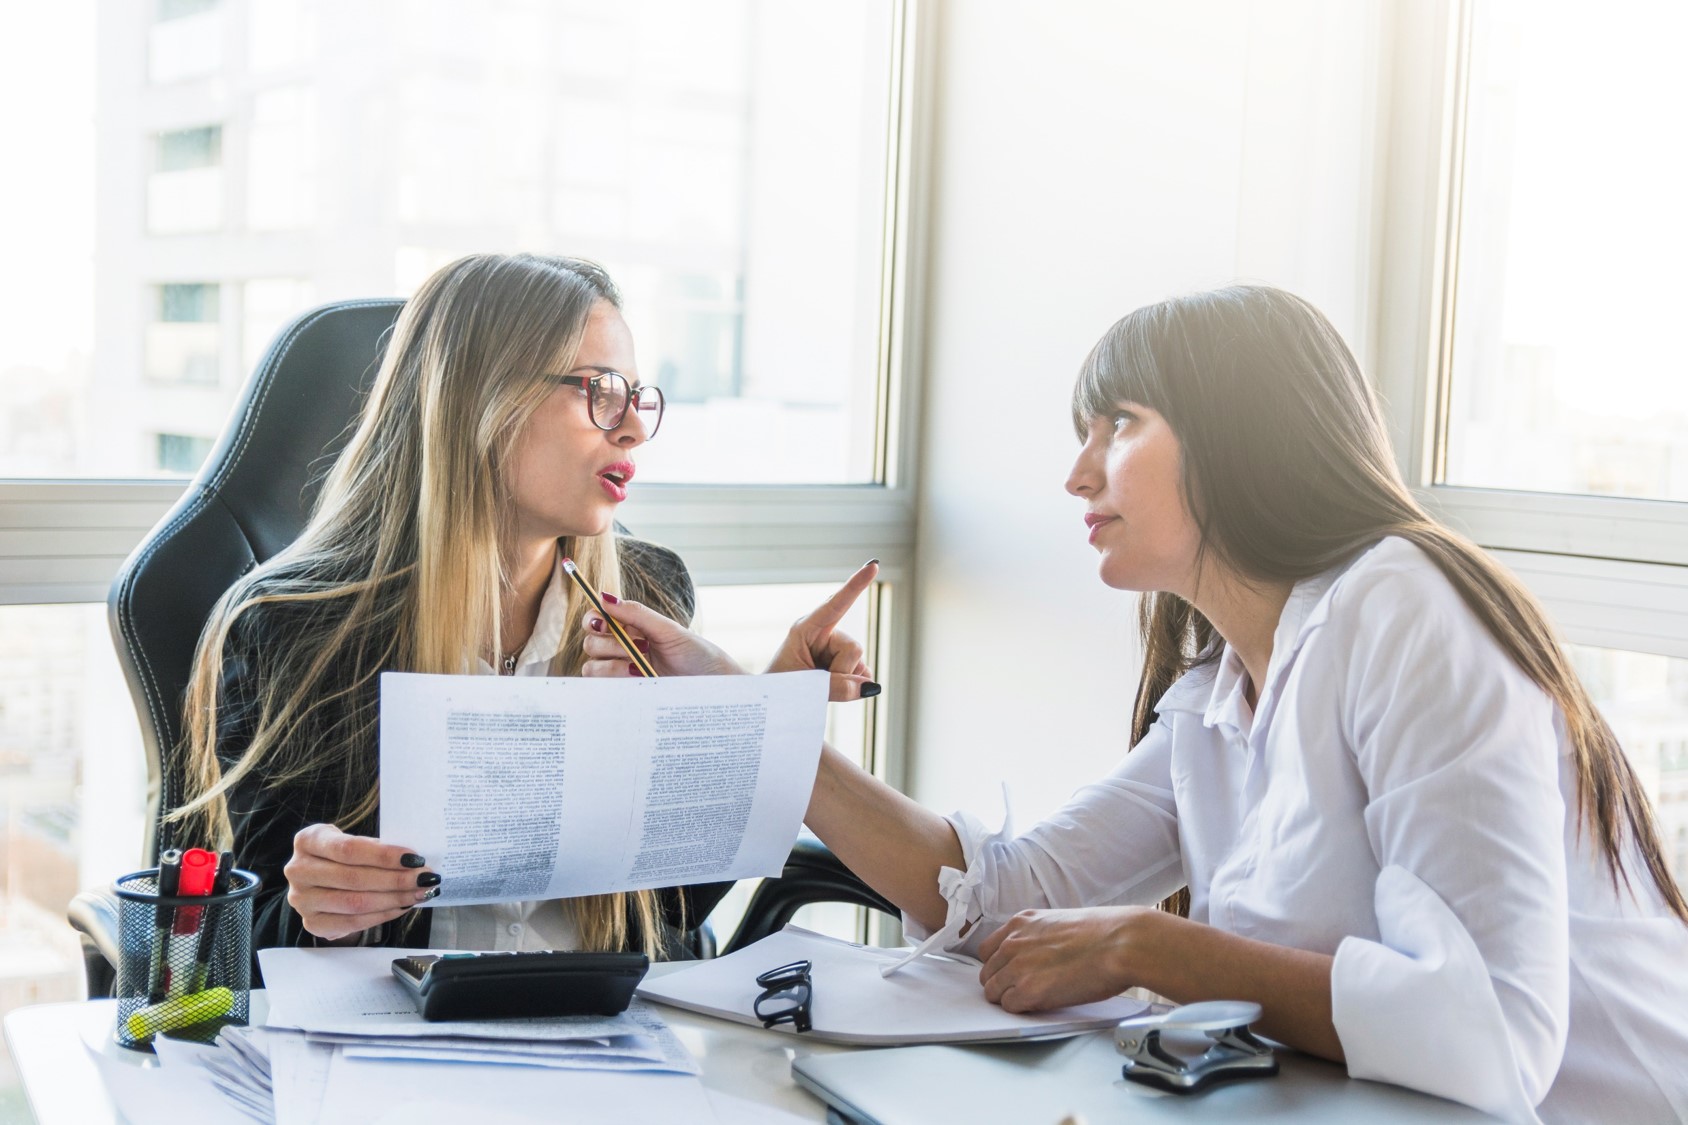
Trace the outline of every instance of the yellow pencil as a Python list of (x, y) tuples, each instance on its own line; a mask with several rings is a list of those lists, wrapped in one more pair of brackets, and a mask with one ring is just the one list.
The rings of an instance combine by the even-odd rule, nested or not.
[(566, 557), (561, 560), (563, 569), (585, 596), (625, 651), (640, 675), (649, 678), (657, 678), (657, 674), (647, 658), (638, 648), (619, 623), (606, 612), (602, 603), (581, 574), (571, 558)]

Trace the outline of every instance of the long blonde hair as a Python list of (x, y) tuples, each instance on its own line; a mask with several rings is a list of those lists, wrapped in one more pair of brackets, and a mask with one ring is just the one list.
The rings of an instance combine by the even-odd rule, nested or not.
[[(1138, 402), (1160, 412), (1181, 443), (1184, 500), (1200, 530), (1201, 550), (1246, 579), (1300, 580), (1337, 566), (1388, 535), (1406, 539), (1427, 554), (1507, 655), (1560, 708), (1574, 753), (1578, 830), (1591, 830), (1614, 884), (1630, 885), (1622, 854), (1626, 838), (1634, 844), (1651, 881), (1675, 915), (1688, 923), (1688, 902), (1668, 869), (1647, 798), (1616, 738), (1581, 684), (1545, 612), (1520, 582), (1473, 543), (1432, 520), (1400, 478), (1376, 402), (1350, 350), (1324, 316), (1307, 301), (1266, 286), (1237, 286), (1145, 306), (1117, 322), (1094, 347), (1081, 372), (1073, 397), (1074, 422), (1082, 437), (1089, 419), (1110, 414), (1122, 400)], [(1133, 708), (1133, 746), (1148, 732), (1158, 699), (1186, 670), (1218, 658), (1223, 642), (1210, 622), (1186, 599), (1164, 592), (1145, 595), (1140, 610), (1146, 661)], [(1187, 912), (1187, 891), (1165, 904)]]
[[(353, 436), (327, 477), (311, 518), (295, 543), (234, 585), (219, 601), (201, 637), (185, 704), (184, 761), (190, 799), (169, 816), (196, 824), (204, 838), (233, 841), (227, 794), (248, 775), (260, 775), (267, 790), (304, 785), (337, 793), (335, 824), (347, 832), (374, 833), (379, 802), (375, 685), (380, 671), (469, 673), (483, 651), (501, 652), (500, 609), (509, 589), (501, 549), (513, 520), (502, 473), (525, 422), (555, 388), (539, 375), (571, 369), (593, 307), (621, 302), (610, 277), (594, 263), (559, 257), (476, 255), (453, 262), (430, 277), (404, 306)], [(285, 619), (285, 627), (263, 629), (252, 741), (236, 760), (220, 763), (217, 742), (219, 686), (231, 633), (258, 607)], [(571, 901), (585, 949), (625, 948), (632, 916), (648, 955), (660, 955), (663, 936), (654, 892), (640, 891)], [(623, 579), (670, 614), (682, 609), (605, 534), (558, 541), (596, 588), (622, 594)], [(553, 675), (578, 675), (584, 659), (582, 635), (571, 628), (549, 668)], [(578, 622), (586, 608), (571, 584), (567, 619)]]

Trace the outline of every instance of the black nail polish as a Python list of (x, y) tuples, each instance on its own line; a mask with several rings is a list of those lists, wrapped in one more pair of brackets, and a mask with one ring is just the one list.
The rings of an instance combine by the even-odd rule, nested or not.
[(882, 687), (878, 682), (864, 682), (860, 687), (860, 698), (865, 699), (872, 698), (879, 695), (882, 691)]
[(868, 560), (868, 565), (878, 565), (881, 560), (875, 558)]
[(440, 893), (440, 888), (436, 886), (427, 890), (422, 899), (424, 901), (430, 900), (438, 897)]
[(419, 887), (431, 887), (438, 886), (441, 881), (441, 876), (433, 872), (426, 872), (417, 876), (415, 884)]
[(402, 856), (400, 861), (402, 866), (408, 868), (418, 868), (426, 865), (426, 861), (424, 857), (414, 853), (407, 853)]

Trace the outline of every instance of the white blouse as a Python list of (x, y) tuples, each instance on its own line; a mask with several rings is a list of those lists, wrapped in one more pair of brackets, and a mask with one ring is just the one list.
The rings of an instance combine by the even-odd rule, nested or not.
[(1246, 704), (1246, 673), (1234, 652), (1181, 678), (1160, 700), (1155, 726), (1109, 777), (1079, 790), (1064, 808), (1023, 835), (989, 832), (965, 813), (952, 816), (968, 869), (941, 873), (951, 935), (980, 914), (986, 922), (946, 948), (964, 952), (1021, 909), (1154, 903), (1185, 883), (1191, 888), (1191, 918), (1251, 938), (1333, 955), (1332, 1011), (1350, 1075), (1411, 1086), (1517, 1121), (1688, 1121), (1688, 928), (1668, 911), (1632, 846), (1625, 854), (1630, 890), (1617, 890), (1589, 834), (1578, 834), (1575, 766), (1558, 709), (1507, 657), (1428, 557), (1404, 540), (1386, 539), (1343, 568), (1297, 583), (1282, 613), (1257, 709)]
[[(580, 935), (573, 916), (562, 900), (545, 900), (434, 908), (429, 937), (430, 947), (444, 949), (517, 951), (577, 949)], [(559, 559), (544, 594), (533, 631), (518, 658), (514, 676), (548, 676), (551, 660), (559, 650), (568, 625), (568, 595)], [(481, 659), (478, 670), (483, 674), (494, 674), (493, 666)]]

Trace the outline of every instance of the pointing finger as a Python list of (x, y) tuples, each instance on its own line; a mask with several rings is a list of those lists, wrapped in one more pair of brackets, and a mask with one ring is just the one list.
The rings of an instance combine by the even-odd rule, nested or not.
[(806, 624), (824, 632), (836, 627), (863, 592), (873, 583), (879, 571), (878, 560), (870, 560), (850, 577), (837, 591), (808, 616)]

